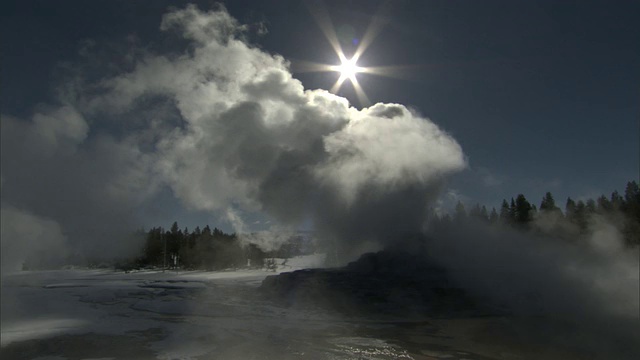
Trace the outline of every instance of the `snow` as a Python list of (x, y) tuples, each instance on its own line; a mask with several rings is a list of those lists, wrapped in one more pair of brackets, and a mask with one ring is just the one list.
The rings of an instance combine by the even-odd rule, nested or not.
[(296, 257), (289, 259), (275, 259), (276, 261), (277, 268), (276, 272), (287, 272), (309, 268), (318, 268), (323, 266), (325, 259), (325, 254), (311, 254), (313, 255), (308, 255)]
[(21, 341), (37, 338), (43, 338), (61, 334), (68, 332), (72, 332), (75, 328), (79, 328), (87, 324), (85, 321), (75, 319), (49, 318), (35, 319), (17, 322), (13, 322), (5, 325), (5, 321), (3, 319), (1, 341), (3, 346), (7, 345), (12, 342)]
[[(260, 295), (257, 289), (265, 277), (279, 272), (319, 266), (323, 258), (321, 254), (291, 259), (275, 259), (276, 271), (248, 270), (211, 272), (201, 271), (139, 271), (126, 273), (107, 270), (26, 271), (5, 275), (2, 279), (2, 304), (1, 347), (5, 354), (14, 347), (32, 342), (61, 342), (82, 345), (99, 335), (114, 338), (124, 335), (134, 338), (135, 346), (145, 347), (160, 359), (187, 359), (214, 354), (226, 354), (224, 358), (250, 358), (265, 351), (273, 353), (273, 358), (280, 358), (279, 345), (291, 342), (298, 343), (289, 355), (310, 353), (305, 344), (316, 333), (345, 322), (333, 315), (320, 311), (292, 311), (274, 305)], [(64, 359), (74, 356), (76, 349), (65, 348), (58, 354), (42, 353), (30, 358)], [(328, 353), (326, 347), (333, 347), (338, 359), (348, 352), (328, 343), (311, 352)], [(91, 358), (119, 358), (110, 355), (111, 348), (102, 353), (91, 354)], [(114, 347), (125, 346), (121, 341), (114, 341)]]
[[(432, 321), (418, 316), (411, 319), (397, 319), (349, 316), (319, 308), (297, 309), (283, 307), (267, 298), (257, 290), (264, 278), (275, 272), (263, 270), (249, 270), (210, 272), (200, 271), (140, 271), (127, 273), (104, 270), (73, 270), (59, 271), (28, 271), (6, 275), (2, 279), (1, 359), (135, 359), (139, 358), (176, 359), (475, 359), (500, 358), (499, 353), (518, 353), (517, 349), (493, 346), (477, 346), (473, 328), (484, 329), (491, 319), (470, 319), (463, 327), (451, 325), (457, 323), (441, 319)], [(320, 255), (285, 260), (276, 258), (276, 273), (318, 266), (322, 259)]]

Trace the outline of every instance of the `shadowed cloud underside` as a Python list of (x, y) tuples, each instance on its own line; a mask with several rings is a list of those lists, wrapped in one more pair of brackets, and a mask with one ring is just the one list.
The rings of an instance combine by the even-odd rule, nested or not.
[[(347, 100), (323, 90), (307, 90), (290, 74), (288, 62), (280, 56), (267, 53), (243, 41), (246, 28), (224, 10), (203, 11), (192, 5), (165, 14), (160, 30), (181, 35), (186, 40), (184, 52), (161, 54), (142, 52), (124, 69), (93, 83), (70, 78), (58, 96), (59, 103), (44, 108), (29, 120), (2, 118), (3, 202), (58, 224), (72, 245), (88, 253), (96, 249), (91, 244), (105, 240), (83, 236), (99, 221), (102, 228), (117, 228), (125, 215), (153, 199), (163, 189), (168, 188), (187, 208), (230, 214), (237, 209), (263, 212), (277, 220), (281, 226), (294, 228), (309, 220), (324, 237), (352, 242), (381, 240), (389, 236), (388, 219), (395, 220), (399, 231), (419, 231), (425, 219), (427, 204), (437, 196), (443, 179), (467, 166), (460, 145), (433, 122), (399, 104), (379, 104), (360, 110), (350, 106)], [(50, 164), (42, 167), (20, 168), (24, 160)], [(60, 175), (55, 165), (64, 163), (67, 175)], [(87, 195), (95, 201), (66, 201)]]

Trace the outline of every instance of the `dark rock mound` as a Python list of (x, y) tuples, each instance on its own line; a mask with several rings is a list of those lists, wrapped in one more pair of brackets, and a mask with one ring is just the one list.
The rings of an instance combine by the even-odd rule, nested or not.
[(434, 264), (422, 255), (400, 251), (387, 250), (374, 253), (364, 254), (356, 261), (342, 268), (324, 269), (306, 269), (267, 277), (259, 289), (271, 298), (280, 302), (285, 306), (310, 308), (315, 307), (327, 308), (353, 315), (379, 314), (384, 315), (420, 315), (434, 317), (477, 316), (489, 314), (488, 308), (480, 305), (477, 299), (473, 299), (449, 280), (446, 270)]

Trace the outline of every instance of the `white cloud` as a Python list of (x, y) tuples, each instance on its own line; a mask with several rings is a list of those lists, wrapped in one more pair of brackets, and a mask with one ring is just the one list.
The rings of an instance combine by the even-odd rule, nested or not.
[(170, 12), (163, 17), (161, 28), (163, 30), (167, 30), (175, 27), (182, 31), (182, 34), (185, 38), (194, 40), (200, 44), (215, 43), (225, 43), (247, 29), (236, 20), (230, 16), (223, 6), (218, 6), (217, 11), (212, 11), (204, 12), (200, 10), (194, 4), (189, 4), (183, 9)]
[[(134, 249), (137, 244), (125, 238), (136, 225), (134, 209), (156, 192), (157, 179), (152, 171), (156, 164), (150, 160), (151, 155), (142, 153), (133, 139), (128, 137), (117, 139), (110, 135), (102, 134), (88, 140), (85, 131), (86, 123), (78, 112), (69, 108), (54, 108), (48, 112), (42, 111), (28, 121), (4, 115), (1, 122), (2, 148), (2, 206), (9, 219), (18, 219), (22, 224), (33, 223), (34, 230), (46, 227), (49, 234), (39, 235), (27, 229), (30, 225), (7, 230), (11, 234), (6, 241), (25, 242), (25, 247), (9, 243), (4, 247), (3, 256), (21, 259), (25, 248), (39, 249), (36, 243), (46, 244), (59, 233), (70, 234), (64, 245), (88, 256), (113, 256), (124, 255)], [(26, 215), (16, 216), (16, 208)], [(55, 223), (55, 227), (41, 224)]]
[(67, 253), (67, 246), (66, 239), (58, 223), (50, 219), (43, 218), (33, 214), (8, 205), (3, 205), (0, 210), (1, 223), (0, 230), (2, 274), (21, 270), (24, 263), (28, 260), (35, 266), (53, 266), (61, 264), (64, 257)]
[(441, 130), (434, 123), (410, 113), (403, 105), (376, 104), (370, 108), (352, 112), (350, 122), (344, 128), (325, 137), (325, 148), (330, 157), (317, 169), (318, 176), (331, 182), (339, 187), (346, 199), (352, 200), (367, 183), (389, 188), (400, 187), (408, 183), (427, 184), (438, 178), (463, 169), (466, 165), (461, 148), (456, 141)]
[(81, 143), (86, 139), (89, 129), (88, 125), (81, 114), (72, 106), (66, 105), (44, 113), (39, 112), (34, 115), (32, 120), (33, 122), (32, 135), (40, 138), (32, 140), (45, 146), (45, 151), (55, 151), (55, 148), (63, 142), (67, 142), (74, 145)]
[[(43, 137), (33, 141), (79, 143), (85, 141), (89, 130), (85, 118), (90, 118), (96, 134), (79, 154), (67, 159), (78, 178), (61, 177), (87, 190), (86, 180), (110, 202), (128, 203), (131, 208), (152, 196), (159, 187), (166, 184), (187, 208), (222, 212), (235, 207), (264, 212), (284, 226), (295, 226), (311, 218), (316, 226), (333, 236), (344, 237), (345, 233), (358, 232), (373, 215), (378, 225), (365, 227), (369, 235), (384, 236), (383, 225), (389, 216), (403, 230), (419, 228), (427, 201), (431, 201), (439, 190), (442, 178), (466, 167), (464, 156), (458, 143), (431, 121), (398, 104), (380, 104), (361, 110), (350, 107), (347, 100), (323, 90), (305, 90), (300, 82), (293, 78), (284, 59), (251, 46), (243, 38), (244, 28), (223, 9), (205, 12), (190, 5), (183, 9), (171, 11), (163, 18), (161, 30), (178, 32), (188, 43), (183, 53), (163, 54), (145, 53), (129, 71), (104, 78), (94, 84), (74, 85), (81, 95), (77, 104), (34, 117), (32, 125)], [(370, 210), (383, 205), (385, 209), (370, 215)], [(112, 129), (126, 129), (121, 134)], [(163, 111), (157, 111), (159, 102)]]
[(283, 182), (295, 182), (295, 174), (303, 171), (316, 177), (322, 184), (340, 188), (346, 201), (351, 202), (362, 188), (371, 184), (388, 189), (412, 183), (424, 184), (463, 168), (465, 162), (460, 146), (433, 123), (412, 113), (401, 105), (380, 104), (360, 111), (350, 107), (346, 100), (322, 90), (304, 90), (300, 82), (292, 78), (285, 60), (251, 47), (238, 37), (245, 29), (223, 11), (202, 12), (192, 5), (164, 16), (162, 30), (179, 30), (185, 38), (194, 40), (192, 50), (179, 56), (149, 56), (131, 72), (102, 82), (108, 93), (95, 101), (117, 108), (135, 107), (138, 100), (149, 95), (162, 95), (173, 99), (188, 127), (170, 132), (159, 144), (158, 169), (164, 176), (176, 194), (188, 206), (203, 210), (225, 209), (232, 201), (262, 209), (261, 188), (276, 172)]

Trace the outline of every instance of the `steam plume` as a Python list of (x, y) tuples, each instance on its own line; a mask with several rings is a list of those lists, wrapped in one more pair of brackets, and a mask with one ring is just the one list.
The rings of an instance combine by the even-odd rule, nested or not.
[[(60, 105), (37, 114), (29, 121), (3, 117), (3, 195), (3, 202), (15, 204), (59, 222), (74, 243), (94, 241), (88, 238), (78, 239), (73, 233), (103, 223), (105, 229), (124, 220), (118, 214), (134, 211), (166, 185), (186, 208), (229, 214), (228, 209), (240, 208), (267, 213), (283, 226), (292, 228), (309, 221), (326, 237), (354, 242), (387, 238), (392, 228), (418, 232), (422, 225), (428, 201), (436, 196), (443, 178), (465, 167), (465, 159), (458, 143), (429, 120), (399, 104), (379, 104), (360, 110), (350, 106), (347, 100), (323, 90), (307, 90), (289, 73), (288, 64), (281, 56), (269, 54), (248, 44), (244, 39), (245, 28), (222, 8), (206, 12), (191, 5), (164, 15), (160, 30), (179, 33), (185, 40), (185, 51), (169, 54), (142, 53), (130, 65), (130, 69), (91, 83), (78, 81), (68, 86)], [(5, 136), (27, 138), (27, 144), (9, 139), (5, 146)], [(35, 177), (23, 184), (19, 178)]]

